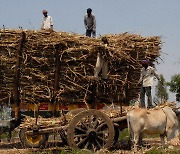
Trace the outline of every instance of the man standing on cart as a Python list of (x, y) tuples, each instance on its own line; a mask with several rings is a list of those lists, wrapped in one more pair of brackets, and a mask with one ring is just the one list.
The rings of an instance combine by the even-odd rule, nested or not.
[(92, 13), (92, 9), (90, 8), (88, 8), (87, 11), (87, 13), (84, 17), (84, 23), (86, 31), (86, 36), (91, 37), (91, 33), (92, 35), (92, 37), (96, 37), (96, 21), (95, 17)]
[(152, 102), (151, 89), (153, 85), (154, 75), (160, 82), (160, 78), (156, 71), (154, 67), (149, 66), (149, 60), (145, 59), (146, 60), (142, 60), (141, 63), (143, 67), (141, 71), (141, 74), (138, 84), (141, 83), (142, 83), (141, 89), (140, 96), (141, 107), (144, 108), (145, 108), (145, 93), (147, 96), (147, 108), (151, 108), (153, 107)]
[(102, 77), (103, 79), (107, 79), (108, 77), (108, 57), (107, 52), (108, 54), (107, 47), (109, 43), (107, 39), (108, 38), (104, 36), (101, 40), (102, 40), (102, 44), (104, 48), (102, 51), (102, 49), (98, 52), (97, 56), (96, 65), (94, 71), (94, 77), (98, 78), (98, 75), (102, 69)]
[(44, 10), (42, 11), (43, 15), (42, 24), (41, 29), (44, 30), (53, 30), (53, 22), (52, 17), (48, 15), (48, 11), (46, 10)]

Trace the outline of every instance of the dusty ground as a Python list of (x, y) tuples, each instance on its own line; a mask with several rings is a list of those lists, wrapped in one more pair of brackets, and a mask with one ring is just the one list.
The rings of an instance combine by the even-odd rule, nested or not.
[[(59, 153), (60, 153), (61, 149), (64, 146), (60, 141), (52, 142), (48, 142), (48, 143), (45, 149), (24, 149), (19, 141), (19, 139), (15, 139), (10, 142), (9, 144), (6, 140), (3, 140), (0, 144), (0, 154), (26, 154), (40, 152), (47, 153), (49, 152), (54, 154)], [(114, 146), (110, 151), (115, 154), (129, 154), (134, 153), (134, 151), (129, 149), (128, 142), (126, 141), (121, 141), (114, 145)], [(137, 153), (145, 153), (150, 150), (155, 146), (160, 148), (161, 146), (160, 139), (158, 138), (155, 138), (151, 139), (144, 139), (145, 143), (145, 146)], [(176, 148), (180, 149), (180, 142), (178, 138), (172, 140), (170, 145), (166, 148), (174, 149)], [(96, 153), (96, 154), (100, 154), (109, 153), (109, 151), (106, 151), (102, 150), (97, 152)], [(57, 148), (60, 147), (61, 147), (61, 148)]]

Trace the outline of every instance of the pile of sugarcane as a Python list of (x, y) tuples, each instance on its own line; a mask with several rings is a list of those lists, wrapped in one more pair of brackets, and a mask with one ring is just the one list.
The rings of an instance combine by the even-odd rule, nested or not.
[(67, 123), (66, 119), (62, 116), (58, 118), (43, 118), (39, 116), (38, 119), (27, 116), (23, 119), (23, 121), (19, 127), (20, 128), (31, 128), (36, 125), (37, 125), (41, 128), (46, 128), (57, 127), (66, 125)]
[[(38, 125), (39, 128), (48, 128), (64, 126), (70, 123), (70, 122), (76, 115), (81, 112), (80, 109), (76, 114), (72, 113), (73, 111), (73, 110), (62, 116), (57, 118), (53, 117), (49, 118), (44, 118), (40, 116), (39, 116), (36, 118), (31, 117), (29, 116), (25, 116), (25, 119), (24, 117), (23, 121), (19, 127), (20, 128), (33, 128), (33, 126)], [(122, 115), (118, 109), (109, 108), (108, 110), (99, 110), (102, 112), (110, 118), (112, 119), (120, 117), (127, 114), (126, 110), (125, 112), (124, 110)], [(82, 120), (84, 121), (88, 121), (89, 120), (88, 117), (84, 116), (86, 117)], [(86, 109), (82, 110), (82, 111), (86, 111)], [(93, 118), (93, 116), (90, 117)]]
[[(112, 35), (108, 34), (106, 36), (110, 44), (106, 47), (102, 44), (101, 37), (96, 39), (87, 37), (81, 35), (62, 32), (42, 31), (2, 30), (0, 32), (0, 82), (1, 86), (0, 93), (0, 98), (1, 102), (7, 102), (11, 99), (20, 99), (20, 102), (38, 103), (41, 102), (52, 102), (57, 101), (66, 104), (84, 102), (91, 103), (95, 101), (107, 103), (114, 102), (127, 102), (132, 99), (137, 98), (139, 89), (137, 83), (139, 79), (141, 66), (139, 61), (145, 58), (148, 58), (152, 64), (155, 62), (160, 55), (161, 43), (160, 37), (156, 36), (148, 37), (143, 37), (139, 35), (126, 33)], [(98, 52), (102, 52), (107, 55), (109, 71), (107, 80), (101, 79), (101, 73), (99, 74), (99, 78), (97, 79), (93, 77)], [(18, 98), (16, 97), (17, 93), (20, 94)]]

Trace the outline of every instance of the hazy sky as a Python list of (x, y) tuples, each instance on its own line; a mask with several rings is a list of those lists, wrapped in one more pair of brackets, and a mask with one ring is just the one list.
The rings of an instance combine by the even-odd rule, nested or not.
[[(97, 34), (103, 35), (109, 33), (122, 33), (127, 32), (132, 33), (139, 34), (143, 36), (152, 36), (157, 35), (162, 37), (163, 44), (162, 49), (162, 57), (163, 61), (159, 60), (160, 64), (156, 66), (158, 73), (164, 75), (166, 81), (170, 81), (172, 75), (180, 73), (180, 4), (180, 0), (0, 0), (0, 29), (4, 24), (6, 28), (11, 28), (15, 29), (20, 26), (24, 29), (40, 29), (41, 26), (42, 12), (43, 9), (47, 9), (52, 17), (54, 21), (54, 30), (59, 31), (73, 32), (83, 34), (85, 33), (85, 31), (83, 23), (83, 19), (87, 8), (92, 8), (94, 15), (95, 13), (97, 24)], [(175, 100), (175, 96), (171, 94), (170, 97), (170, 101)]]

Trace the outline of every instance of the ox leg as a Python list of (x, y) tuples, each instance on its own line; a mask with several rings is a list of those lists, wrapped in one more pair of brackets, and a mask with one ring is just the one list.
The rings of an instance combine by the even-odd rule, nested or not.
[(137, 150), (137, 145), (136, 136), (135, 138), (136, 134), (132, 131), (130, 133), (128, 144), (129, 142), (129, 145), (132, 145), (133, 149), (135, 149), (136, 152)]
[(143, 87), (141, 87), (140, 99), (141, 103), (141, 107), (144, 108), (145, 108), (145, 88)]
[(142, 141), (143, 137), (143, 135), (142, 132), (139, 136), (139, 138), (138, 145), (143, 146), (143, 139)]
[(130, 133), (128, 141), (128, 147), (130, 150), (133, 144), (132, 140), (133, 142), (132, 134)]
[(1, 132), (0, 134), (0, 143), (1, 141)]
[(10, 129), (8, 132), (8, 136), (7, 141), (10, 142), (11, 141), (12, 133)]
[(165, 136), (164, 135), (160, 135), (161, 143), (163, 147), (165, 146), (165, 142), (164, 138)]
[(134, 133), (133, 138), (133, 146), (135, 151), (137, 151), (138, 144), (139, 142), (139, 138), (140, 134), (138, 133)]
[(175, 135), (172, 133), (167, 133), (167, 144), (169, 147), (171, 139), (175, 138)]

